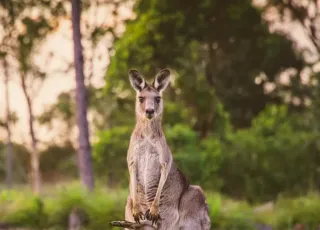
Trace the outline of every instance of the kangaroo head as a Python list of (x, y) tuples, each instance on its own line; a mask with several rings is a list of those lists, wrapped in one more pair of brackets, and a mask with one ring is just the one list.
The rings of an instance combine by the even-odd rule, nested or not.
[(163, 112), (163, 106), (162, 93), (169, 84), (170, 72), (167, 68), (157, 73), (155, 78), (152, 84), (148, 84), (145, 80), (142, 74), (141, 74), (136, 70), (129, 70), (129, 76), (130, 82), (132, 86), (136, 91), (136, 115), (140, 118), (148, 119), (150, 120), (154, 118), (160, 118)]

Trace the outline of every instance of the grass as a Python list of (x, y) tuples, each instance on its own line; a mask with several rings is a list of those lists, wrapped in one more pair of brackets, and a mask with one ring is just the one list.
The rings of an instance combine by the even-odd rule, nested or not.
[[(67, 183), (54, 186), (44, 186), (42, 197), (37, 197), (32, 194), (29, 188), (23, 187), (9, 191), (5, 190), (0, 192), (0, 221), (12, 223), (33, 229), (46, 229), (50, 227), (53, 229), (66, 229), (69, 214), (73, 208), (77, 208), (83, 211), (86, 224), (86, 229), (95, 230), (110, 229), (109, 222), (113, 220), (123, 220), (126, 199), (128, 193), (127, 189), (110, 190), (100, 185), (97, 186), (94, 192), (90, 193), (86, 192), (78, 183)], [(206, 192), (212, 224), (212, 229), (235, 230), (249, 229), (254, 229), (257, 223), (269, 225), (278, 230), (285, 230), (290, 229), (297, 224), (304, 224), (305, 229), (316, 229), (320, 223), (320, 196), (316, 193), (311, 193), (303, 197), (291, 198), (282, 198), (277, 200), (273, 208), (264, 210), (258, 212), (245, 201), (235, 201), (216, 193)]]

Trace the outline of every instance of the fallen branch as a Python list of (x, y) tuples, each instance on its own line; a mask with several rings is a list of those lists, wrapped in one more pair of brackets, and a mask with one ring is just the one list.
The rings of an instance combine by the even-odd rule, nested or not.
[(126, 221), (124, 220), (122, 221), (114, 221), (110, 222), (110, 225), (114, 227), (118, 227), (132, 229), (138, 229), (144, 226), (149, 226), (155, 229), (157, 229), (154, 226), (149, 224), (145, 222), (138, 223)]
[(110, 222), (111, 226), (115, 227), (119, 227), (133, 229), (137, 229), (143, 226), (141, 225), (143, 224), (136, 223), (125, 221), (114, 221)]

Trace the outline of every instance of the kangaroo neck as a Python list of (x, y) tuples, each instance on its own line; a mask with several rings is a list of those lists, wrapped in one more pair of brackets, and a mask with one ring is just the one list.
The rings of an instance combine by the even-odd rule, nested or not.
[(150, 119), (136, 117), (136, 123), (135, 130), (136, 134), (141, 137), (152, 136), (154, 139), (163, 135), (162, 128), (161, 118), (154, 118), (150, 120)]

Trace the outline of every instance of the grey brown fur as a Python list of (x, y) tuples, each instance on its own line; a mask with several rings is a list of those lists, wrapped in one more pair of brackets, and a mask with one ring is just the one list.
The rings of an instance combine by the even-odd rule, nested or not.
[(190, 185), (187, 179), (177, 167), (172, 158), (172, 155), (163, 132), (161, 124), (163, 109), (162, 93), (169, 83), (170, 71), (166, 69), (159, 72), (156, 76), (154, 81), (151, 85), (147, 84), (142, 75), (137, 70), (129, 70), (129, 76), (131, 85), (136, 91), (136, 126), (131, 136), (127, 157), (128, 166), (130, 177), (130, 191), (127, 202), (125, 216), (126, 221), (141, 223), (140, 230), (149, 230), (153, 229), (166, 230), (209, 230), (211, 225), (206, 200), (202, 190), (199, 186)]

